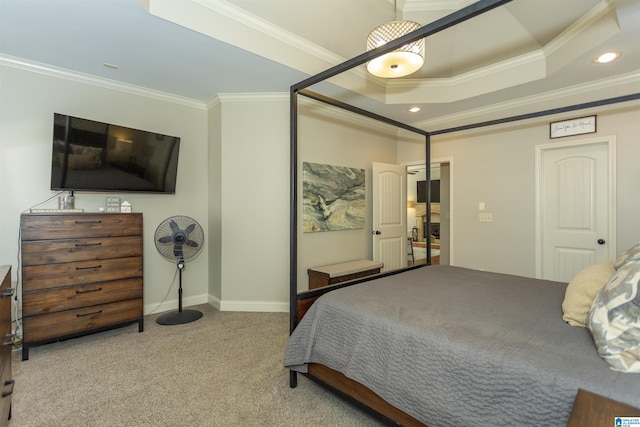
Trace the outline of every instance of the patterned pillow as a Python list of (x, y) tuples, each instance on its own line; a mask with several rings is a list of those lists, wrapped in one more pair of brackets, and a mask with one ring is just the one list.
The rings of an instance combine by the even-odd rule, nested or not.
[(587, 323), (590, 309), (599, 291), (608, 280), (613, 276), (616, 271), (611, 261), (606, 261), (600, 263), (594, 264), (577, 273), (567, 286), (564, 299), (562, 304), (563, 316), (563, 320), (573, 326), (587, 327)]
[(600, 356), (607, 361), (613, 370), (627, 372), (640, 372), (640, 260), (628, 262), (621, 267), (599, 292), (590, 310), (588, 326), (592, 334)]
[(626, 251), (619, 257), (618, 257), (614, 263), (614, 267), (617, 269), (621, 268), (625, 263), (631, 260), (640, 260), (640, 242), (631, 248)]

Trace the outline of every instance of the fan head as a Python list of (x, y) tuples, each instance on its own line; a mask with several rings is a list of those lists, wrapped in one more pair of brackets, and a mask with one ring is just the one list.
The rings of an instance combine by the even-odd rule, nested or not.
[(198, 222), (187, 216), (173, 216), (166, 219), (157, 227), (154, 239), (156, 247), (161, 255), (170, 260), (184, 261), (193, 258), (200, 250), (204, 242), (204, 234), (202, 229)]

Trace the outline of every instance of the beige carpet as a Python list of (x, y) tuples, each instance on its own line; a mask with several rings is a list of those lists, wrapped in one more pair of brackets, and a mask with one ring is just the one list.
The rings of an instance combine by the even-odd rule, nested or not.
[(282, 367), (284, 349), (288, 335), (288, 313), (268, 313), (218, 312), (207, 304), (196, 307), (205, 313), (202, 319), (186, 325), (162, 326), (155, 322), (156, 315), (146, 317), (144, 333), (138, 333), (137, 324), (114, 330), (70, 340), (31, 348), (29, 361), (21, 362), (21, 352), (14, 352), (13, 376), (16, 381), (13, 398), (13, 417), (9, 425), (13, 427), (24, 426), (380, 426), (378, 422), (299, 375), (298, 388), (290, 389), (288, 371)]

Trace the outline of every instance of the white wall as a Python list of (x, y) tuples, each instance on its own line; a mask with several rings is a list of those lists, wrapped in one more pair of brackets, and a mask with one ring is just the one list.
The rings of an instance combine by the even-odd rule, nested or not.
[[(155, 309), (159, 311), (177, 308), (177, 283), (169, 290), (176, 269), (175, 264), (162, 258), (155, 248), (153, 237), (156, 227), (167, 217), (178, 214), (194, 217), (207, 230), (207, 112), (204, 105), (149, 92), (129, 93), (116, 86), (103, 82), (99, 85), (92, 81), (73, 80), (2, 65), (0, 69), (1, 98), (0, 107), (0, 240), (0, 264), (12, 264), (14, 281), (18, 270), (18, 235), (20, 214), (56, 194), (50, 190), (51, 149), (53, 113), (57, 112), (104, 122), (181, 137), (176, 195), (126, 194), (112, 194), (130, 202), (134, 211), (144, 213), (144, 295), (145, 313)], [(207, 302), (208, 287), (208, 249), (206, 245), (198, 256), (188, 263), (183, 275), (184, 299), (185, 305)], [(105, 202), (105, 193), (83, 193), (76, 193), (76, 207), (95, 213)], [(57, 208), (56, 199), (38, 207)], [(166, 296), (166, 304), (159, 306)]]
[(220, 191), (220, 214), (221, 264), (220, 271), (209, 271), (212, 276), (220, 275), (221, 295), (217, 297), (212, 295), (212, 303), (224, 310), (279, 311), (289, 312), (289, 97), (285, 94), (265, 94), (261, 95), (221, 95), (221, 147), (219, 155), (221, 160), (220, 188), (213, 188), (213, 192)]
[(208, 139), (209, 143), (208, 152), (208, 227), (207, 244), (209, 249), (208, 253), (209, 279), (208, 289), (209, 293), (209, 302), (213, 305), (219, 307), (222, 296), (221, 272), (222, 268), (221, 259), (222, 249), (221, 245), (222, 227), (222, 208), (221, 204), (222, 184), (221, 168), (222, 162), (222, 128), (221, 103), (217, 100), (208, 110), (209, 130)]
[[(533, 120), (432, 137), (432, 158), (450, 157), (454, 158), (454, 211), (451, 217), (454, 233), (454, 265), (535, 277), (535, 188), (534, 173), (536, 145), (549, 143), (549, 122), (585, 115), (597, 114), (597, 134), (592, 134), (562, 138), (561, 142), (592, 138), (596, 135), (617, 135), (617, 220), (616, 247), (619, 254), (640, 240), (640, 168), (637, 163), (640, 156), (640, 102), (627, 103)], [(405, 142), (400, 150), (401, 161), (408, 161), (421, 153), (419, 145)], [(481, 200), (485, 202), (486, 211), (493, 214), (493, 223), (478, 223), (478, 204)]]
[(308, 289), (307, 268), (360, 259), (372, 259), (373, 251), (371, 234), (372, 226), (372, 162), (397, 164), (396, 129), (365, 118), (317, 103), (301, 102), (299, 107), (298, 142), (298, 173), (298, 201), (302, 201), (302, 162), (309, 162), (364, 169), (366, 178), (366, 217), (364, 229), (308, 233), (302, 233), (302, 208), (298, 213), (298, 267), (297, 278), (299, 291)]
[[(56, 194), (49, 190), (53, 112), (58, 112), (182, 137), (176, 195), (118, 194), (131, 202), (135, 211), (144, 212), (145, 254), (145, 311), (175, 309), (178, 284), (169, 289), (176, 266), (157, 254), (152, 237), (158, 224), (170, 215), (181, 214), (196, 218), (205, 229), (207, 240), (201, 254), (187, 266), (183, 276), (185, 306), (208, 301), (224, 310), (288, 311), (289, 277), (289, 111), (287, 95), (222, 96), (214, 105), (123, 87), (101, 81), (64, 78), (4, 65), (0, 67), (0, 225), (0, 264), (12, 264), (14, 281), (17, 273), (18, 234), (20, 213)], [(640, 167), (640, 105), (637, 101), (601, 109), (433, 138), (432, 158), (454, 158), (454, 228), (455, 265), (534, 276), (534, 145), (548, 142), (548, 121), (598, 113), (598, 135), (617, 135), (617, 244), (618, 254), (640, 240)], [(394, 131), (356, 121), (346, 113), (338, 116), (310, 110), (303, 105), (300, 121), (300, 162), (309, 161), (366, 169), (369, 189), (372, 162), (399, 163), (424, 159), (424, 142), (402, 138), (396, 143)], [(306, 268), (371, 256), (371, 196), (367, 194), (368, 218), (363, 230), (299, 234), (298, 281), (301, 289), (307, 288)], [(77, 194), (77, 207), (96, 212), (107, 194)], [(482, 200), (495, 219), (491, 224), (477, 223), (477, 202)], [(56, 207), (55, 200), (40, 207)]]

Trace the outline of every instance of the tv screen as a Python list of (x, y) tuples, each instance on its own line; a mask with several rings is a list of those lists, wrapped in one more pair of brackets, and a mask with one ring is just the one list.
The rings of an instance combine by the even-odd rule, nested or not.
[(54, 113), (51, 178), (51, 190), (59, 190), (109, 192), (141, 192), (175, 194), (180, 138), (61, 114)]
[[(440, 180), (431, 180), (431, 203), (440, 203)], [(426, 181), (417, 181), (417, 203), (426, 203)]]

